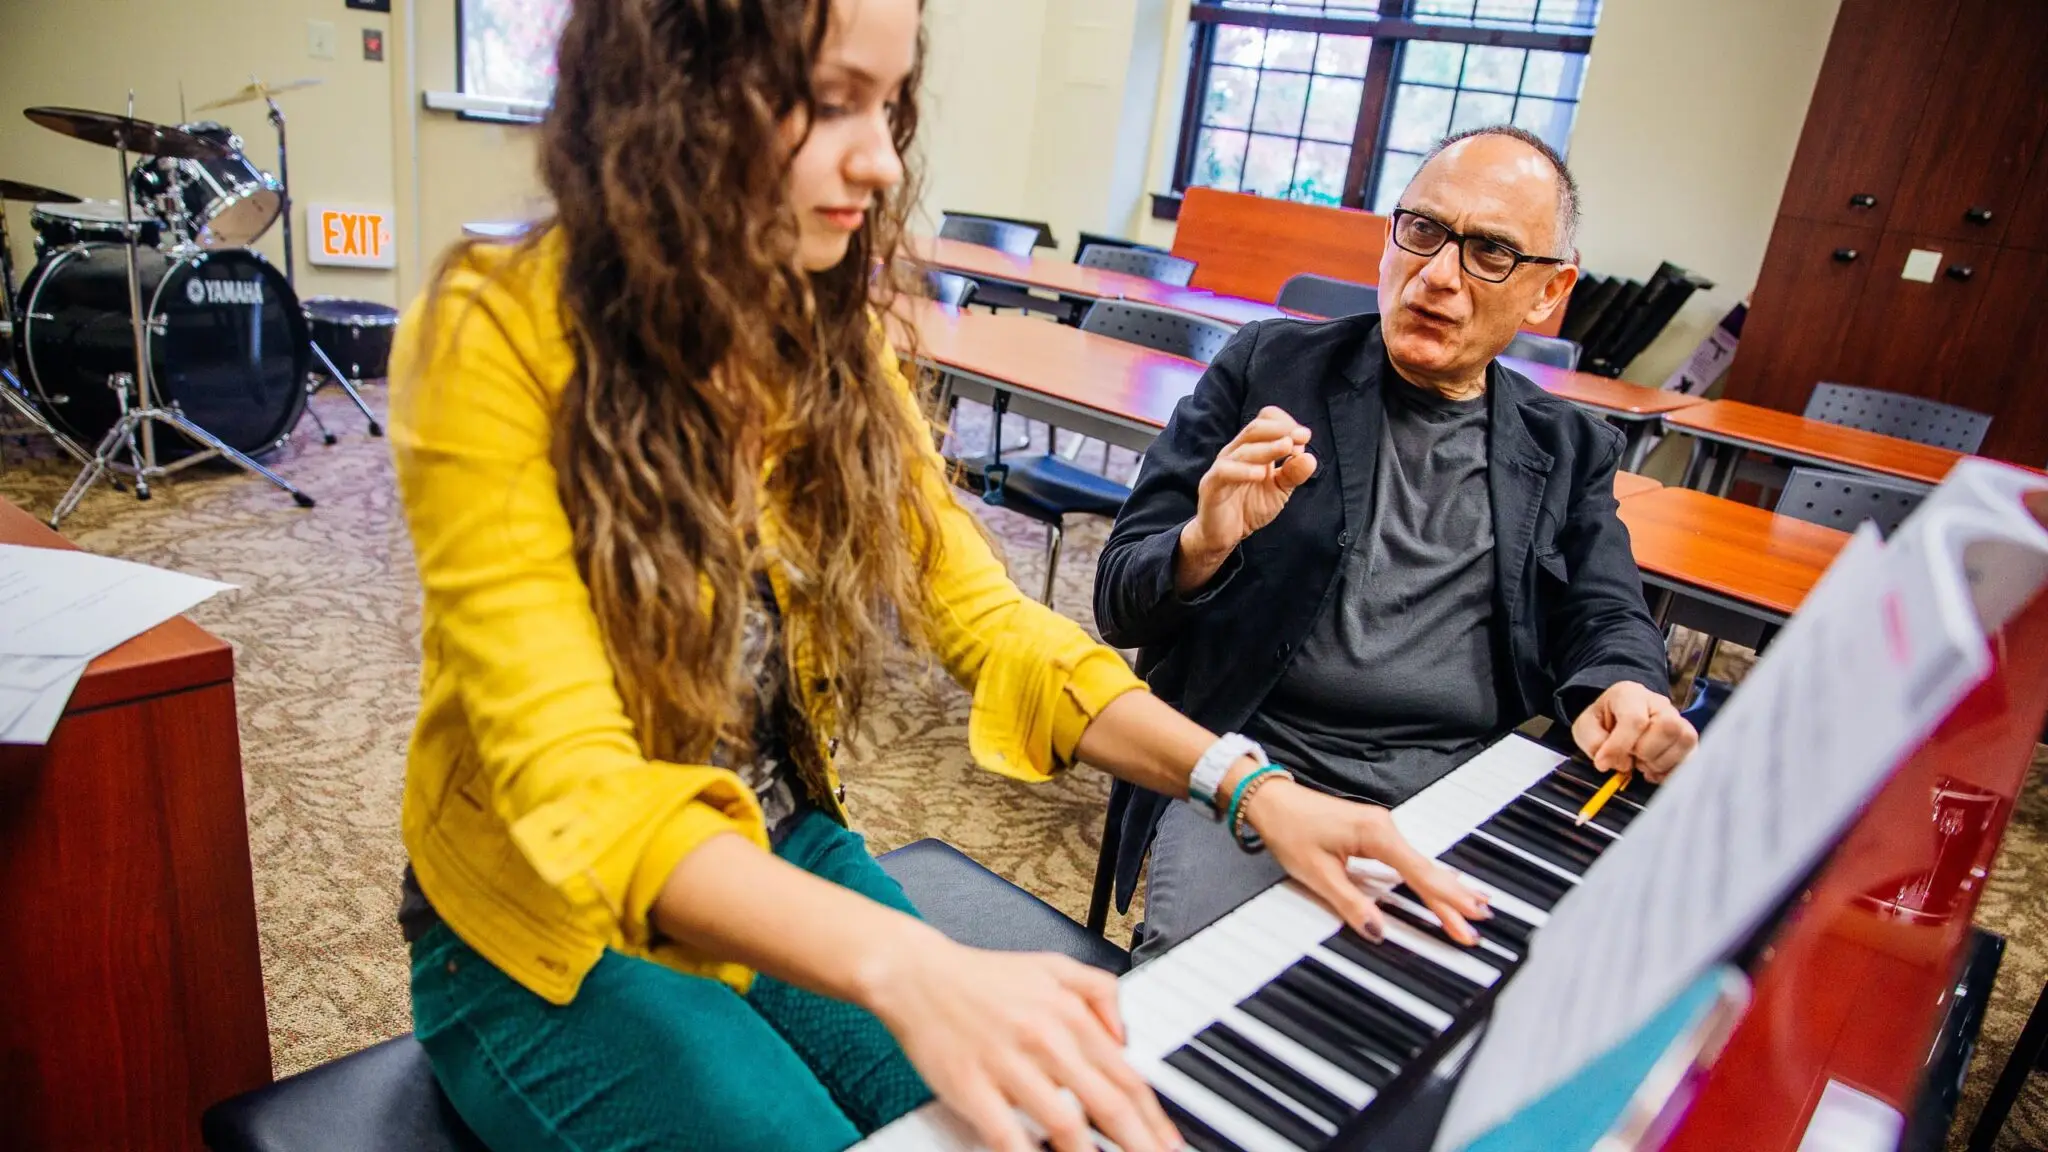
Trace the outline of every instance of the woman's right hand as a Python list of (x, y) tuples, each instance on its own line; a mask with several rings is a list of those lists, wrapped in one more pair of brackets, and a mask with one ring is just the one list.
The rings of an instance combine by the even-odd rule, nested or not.
[(1016, 1117), (1017, 1110), (1032, 1118), (1059, 1152), (1087, 1152), (1095, 1147), (1088, 1133), (1091, 1125), (1127, 1152), (1160, 1152), (1181, 1147), (1181, 1140), (1151, 1090), (1124, 1058), (1114, 976), (1057, 954), (996, 952), (965, 947), (935, 934), (919, 934), (877, 961), (863, 977), (862, 1002), (888, 1027), (938, 1098), (972, 1126), (982, 1141), (997, 1152), (1027, 1152), (1036, 1146)]

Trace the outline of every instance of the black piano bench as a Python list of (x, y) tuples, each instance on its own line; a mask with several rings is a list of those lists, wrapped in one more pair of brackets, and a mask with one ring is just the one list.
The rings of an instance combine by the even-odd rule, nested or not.
[[(467, 1130), (442, 1094), (422, 1047), (407, 1034), (212, 1106), (202, 1118), (202, 1137), (214, 1152), (481, 1152), (484, 1146)], [(944, 842), (926, 838), (877, 858), (929, 922), (956, 941), (978, 947), (1005, 950), (1058, 952), (1119, 975), (1129, 967), (1128, 954)]]

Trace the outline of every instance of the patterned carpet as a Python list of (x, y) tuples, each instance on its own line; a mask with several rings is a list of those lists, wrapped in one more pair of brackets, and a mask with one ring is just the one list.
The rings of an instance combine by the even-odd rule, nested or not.
[[(279, 453), (272, 464), (320, 500), (306, 512), (256, 478), (201, 469), (160, 487), (148, 505), (101, 488), (65, 525), (66, 534), (88, 549), (224, 580), (240, 587), (196, 609), (194, 619), (235, 645), (252, 852), (275, 1063), (279, 1075), (291, 1073), (409, 1028), (403, 946), (393, 920), (402, 855), (397, 829), (404, 747), (416, 704), (418, 610), (416, 582), (384, 442), (364, 437), (361, 419), (332, 390), (316, 400), (317, 410), (343, 438), (332, 448), (309, 436)], [(966, 696), (907, 659), (871, 712), (871, 729), (846, 749), (846, 772), (856, 822), (878, 852), (936, 834), (1076, 917), (1085, 909), (1107, 780), (1086, 770), (1035, 789), (973, 770), (966, 757)], [(2029, 786), (1983, 904), (1982, 922), (2012, 938), (1962, 1115), (1970, 1120), (2048, 973), (2048, 884), (2048, 790)], [(45, 515), (73, 474), (46, 444), (0, 440), (0, 496)], [(1055, 604), (1089, 625), (1089, 592), (1104, 527), (1091, 521), (1070, 530)], [(1044, 536), (1036, 524), (983, 508), (1026, 588), (1037, 588)], [(2037, 1147), (2048, 1141), (2048, 1090), (2024, 1097), (2002, 1147)], [(1747, 654), (1732, 651), (1716, 670), (1738, 672)]]

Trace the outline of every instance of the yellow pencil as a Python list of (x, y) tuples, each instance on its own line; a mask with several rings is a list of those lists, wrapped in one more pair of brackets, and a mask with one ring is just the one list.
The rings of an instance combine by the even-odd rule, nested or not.
[(1595, 818), (1611, 798), (1626, 787), (1631, 779), (1633, 773), (1626, 771), (1612, 773), (1608, 780), (1582, 808), (1576, 817), (1576, 826), (1582, 826)]

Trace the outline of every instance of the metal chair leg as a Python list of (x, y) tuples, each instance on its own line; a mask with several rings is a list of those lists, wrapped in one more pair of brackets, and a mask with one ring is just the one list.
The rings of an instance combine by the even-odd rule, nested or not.
[(1056, 523), (1048, 525), (1049, 535), (1045, 564), (1045, 573), (1040, 601), (1048, 607), (1052, 606), (1055, 580), (1059, 558), (1063, 541), (1063, 524)]
[(2013, 1050), (2009, 1056), (1972, 1131), (1968, 1146), (1969, 1152), (1990, 1152), (2030, 1073), (2036, 1068), (2048, 1046), (2048, 986), (2044, 986)]
[(1098, 936), (1105, 935), (1108, 914), (1114, 888), (1117, 859), (1119, 854), (1121, 825), (1131, 794), (1131, 786), (1118, 782), (1113, 782), (1105, 818), (1085, 926)]

